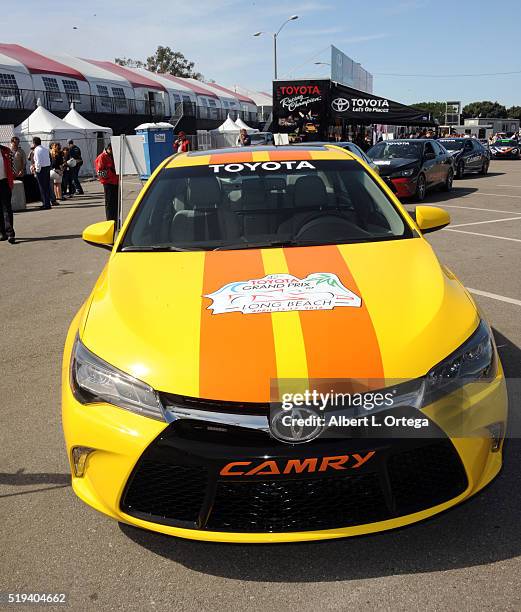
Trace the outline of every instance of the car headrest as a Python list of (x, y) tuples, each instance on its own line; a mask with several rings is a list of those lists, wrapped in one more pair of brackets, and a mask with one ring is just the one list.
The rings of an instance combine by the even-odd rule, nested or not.
[(215, 208), (221, 203), (221, 190), (220, 185), (216, 177), (197, 177), (189, 180), (189, 196), (188, 200), (191, 208), (195, 209)]
[(294, 186), (294, 207), (317, 208), (327, 206), (327, 194), (325, 186), (321, 178), (315, 175), (305, 175), (307, 176), (302, 176), (297, 179)]
[(264, 204), (266, 196), (265, 185), (264, 180), (260, 178), (254, 178), (250, 179), (242, 180), (242, 189), (243, 207), (253, 208), (258, 207), (262, 207)]

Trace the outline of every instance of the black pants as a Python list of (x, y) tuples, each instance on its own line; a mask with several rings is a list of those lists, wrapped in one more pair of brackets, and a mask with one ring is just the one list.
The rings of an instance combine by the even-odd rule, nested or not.
[(69, 195), (74, 195), (74, 188), (71, 177), (71, 173), (70, 168), (66, 168), (63, 173), (62, 184), (62, 194), (64, 195), (68, 194)]
[(7, 179), (2, 179), (0, 182), (0, 234), (2, 237), (6, 236), (10, 239), (15, 237), (13, 218), (13, 213), (11, 203), (11, 191)]
[(118, 185), (110, 184), (104, 184), (105, 206), (106, 215), (106, 219), (109, 220), (117, 221), (118, 207)]
[(81, 165), (79, 166), (77, 165), (71, 168), (70, 169), (71, 177), (71, 181), (77, 193), (81, 195), (84, 193), (80, 182), (78, 176)]
[(51, 208), (51, 201), (50, 194), (51, 190), (50, 175), (50, 167), (48, 166), (46, 167), (42, 167), (39, 172), (36, 173), (36, 177), (37, 179), (41, 197), (42, 204), (44, 208)]

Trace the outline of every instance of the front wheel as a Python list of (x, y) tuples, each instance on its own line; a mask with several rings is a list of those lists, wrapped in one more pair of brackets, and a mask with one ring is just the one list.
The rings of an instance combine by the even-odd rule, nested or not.
[(482, 167), (480, 171), (480, 174), (485, 175), (488, 173), (489, 165), (489, 160), (484, 160)]
[(456, 175), (458, 179), (462, 179), (463, 178), (465, 173), (465, 169), (464, 162), (462, 161), (460, 161), (457, 166), (457, 168)]
[(424, 175), (420, 174), (417, 180), (416, 191), (415, 196), (417, 201), (422, 201), (425, 199), (426, 193), (426, 180)]
[(452, 168), (450, 168), (447, 174), (447, 176), (445, 182), (443, 183), (442, 190), (447, 192), (452, 190), (454, 174)]

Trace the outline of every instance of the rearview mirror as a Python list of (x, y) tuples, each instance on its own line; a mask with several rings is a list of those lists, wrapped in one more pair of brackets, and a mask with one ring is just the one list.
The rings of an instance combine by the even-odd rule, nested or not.
[(83, 240), (89, 244), (110, 250), (112, 249), (114, 243), (115, 227), (115, 221), (103, 221), (88, 226), (83, 232), (82, 236)]
[(424, 234), (441, 229), (450, 223), (450, 216), (448, 212), (441, 208), (432, 206), (417, 206), (415, 209), (415, 219), (419, 228)]

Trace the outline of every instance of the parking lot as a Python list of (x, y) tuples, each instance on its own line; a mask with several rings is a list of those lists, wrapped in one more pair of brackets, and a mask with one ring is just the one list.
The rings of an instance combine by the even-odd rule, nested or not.
[[(86, 245), (81, 239), (82, 228), (105, 217), (100, 185), (86, 182), (86, 193), (48, 212), (33, 207), (15, 216), (18, 244), (0, 243), (2, 414), (2, 446), (0, 472), (1, 517), (3, 550), (0, 592), (65, 592), (74, 609), (210, 609), (232, 610), (257, 609), (343, 610), (360, 607), (371, 610), (474, 610), (520, 610), (521, 534), (519, 519), (521, 504), (520, 441), (508, 442), (504, 468), (497, 481), (469, 501), (426, 522), (392, 532), (330, 542), (257, 546), (213, 544), (175, 539), (117, 524), (79, 501), (72, 492), (62, 436), (60, 416), (60, 373), (63, 343), (70, 320), (88, 294), (109, 253)], [(428, 236), (441, 261), (455, 272), (472, 293), (494, 329), (507, 377), (521, 378), (521, 161), (492, 161), (488, 176), (470, 175), (455, 182), (452, 193), (430, 193), (425, 204), (444, 206), (453, 218), (450, 227)], [(138, 192), (136, 181), (126, 186), (127, 205)], [(511, 420), (519, 420), (516, 405), (511, 405)]]

